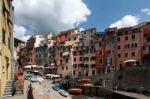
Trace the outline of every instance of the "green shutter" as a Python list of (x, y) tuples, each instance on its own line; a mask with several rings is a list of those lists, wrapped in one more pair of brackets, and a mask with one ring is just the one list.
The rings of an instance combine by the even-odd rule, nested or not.
[(115, 44), (115, 40), (113, 38), (112, 40), (112, 44)]

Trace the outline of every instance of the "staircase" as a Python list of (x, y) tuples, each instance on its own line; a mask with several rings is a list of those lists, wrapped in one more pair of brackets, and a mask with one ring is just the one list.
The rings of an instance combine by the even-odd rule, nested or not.
[(9, 80), (11, 81), (7, 81), (4, 92), (3, 97), (3, 98), (12, 96), (12, 88), (13, 80)]
[[(3, 98), (11, 97), (12, 95), (12, 88), (13, 80), (9, 80), (8, 82), (7, 80), (7, 83), (5, 87), (4, 93), (2, 97)], [(19, 89), (17, 88), (15, 95), (21, 95), (22, 94), (21, 91), (17, 90)]]

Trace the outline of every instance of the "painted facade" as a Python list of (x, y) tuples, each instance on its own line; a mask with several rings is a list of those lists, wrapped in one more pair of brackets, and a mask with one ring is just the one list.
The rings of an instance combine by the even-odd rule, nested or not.
[(103, 33), (97, 33), (96, 42), (95, 47), (96, 45), (96, 54), (95, 52), (96, 56), (96, 69), (98, 74), (104, 73), (105, 71), (106, 62), (105, 57), (106, 56), (105, 49), (104, 35)]
[(83, 60), (84, 67), (83, 65), (84, 70), (83, 72), (85, 76), (89, 76), (96, 75), (96, 58), (95, 54), (96, 50), (95, 48), (96, 36), (96, 29), (94, 28), (90, 28), (92, 29), (85, 30), (80, 33), (84, 36), (85, 41), (83, 42), (85, 43), (83, 47), (84, 51), (83, 52), (84, 59)]
[(72, 51), (73, 51), (72, 47), (74, 44), (74, 43), (78, 41), (78, 35), (77, 37), (78, 29), (72, 29), (70, 30), (69, 30), (62, 32), (58, 35), (56, 37), (57, 50), (56, 51), (56, 56), (55, 60), (56, 58), (57, 68), (57, 73), (63, 76), (67, 76), (67, 75), (71, 76), (73, 71), (73, 58)]
[(12, 79), (14, 75), (13, 74), (12, 67), (13, 69), (12, 61), (12, 57), (13, 43), (14, 39), (13, 41), (13, 22), (12, 18), (13, 14), (13, 9), (14, 9), (12, 5), (12, 0), (1, 0), (0, 3), (0, 98), (3, 95), (5, 86), (7, 81), (11, 80)]
[(105, 53), (106, 57), (105, 55), (105, 61), (103, 61), (107, 63), (106, 64), (105, 73), (109, 73), (111, 70), (111, 69), (115, 68), (117, 62), (116, 55), (116, 33), (117, 29), (115, 28), (109, 28), (105, 30), (104, 33), (104, 37), (105, 49)]

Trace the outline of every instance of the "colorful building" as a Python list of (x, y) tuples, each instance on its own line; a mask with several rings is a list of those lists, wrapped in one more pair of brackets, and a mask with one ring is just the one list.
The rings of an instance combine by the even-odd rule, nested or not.
[(90, 28), (92, 29), (88, 29), (81, 32), (82, 36), (83, 34), (84, 39), (84, 43), (83, 50), (84, 48), (83, 54), (82, 52), (84, 58), (83, 61), (84, 66), (83, 67), (84, 71), (83, 72), (84, 76), (89, 76), (96, 75), (96, 58), (95, 54), (96, 50), (95, 48), (96, 36), (96, 29), (94, 28)]
[(96, 56), (96, 69), (98, 74), (103, 73), (105, 72), (105, 68), (106, 64), (105, 59), (106, 55), (105, 50), (104, 34), (101, 32), (102, 33), (97, 33), (96, 38), (96, 42), (95, 47), (96, 45), (96, 54), (95, 52)]
[(143, 34), (142, 32), (143, 39), (142, 44), (143, 42), (142, 51), (142, 58), (141, 58), (143, 66), (144, 65), (150, 65), (150, 22), (146, 22), (141, 25), (143, 26), (139, 26), (143, 28), (142, 29)]
[(107, 63), (105, 64), (106, 68), (105, 66), (105, 72), (108, 73), (112, 70), (111, 69), (115, 68), (117, 62), (116, 55), (116, 33), (117, 29), (115, 28), (107, 28), (104, 32), (104, 40), (103, 40), (105, 44), (105, 61), (103, 61)]
[(40, 42), (45, 40), (45, 38), (41, 35), (34, 35), (30, 37), (27, 41), (25, 50), (27, 51), (25, 51), (26, 55), (26, 64), (36, 64), (36, 49), (35, 48), (39, 46)]
[(6, 82), (12, 79), (13, 79), (14, 75), (14, 74), (12, 70), (13, 66), (12, 63), (13, 42), (13, 19), (12, 21), (13, 11), (14, 9), (12, 5), (12, 0), (0, 0), (0, 97), (3, 96), (5, 87), (6, 86)]
[(116, 52), (117, 52), (116, 54), (117, 58), (117, 62), (116, 66), (120, 68), (120, 67), (127, 66), (131, 66), (133, 63), (130, 61), (135, 61), (136, 63), (136, 65), (140, 65), (142, 63), (141, 59), (142, 55), (142, 43), (143, 41), (142, 32), (141, 28), (136, 27), (138, 26), (135, 26), (131, 27), (118, 29), (117, 34), (117, 45), (116, 45), (117, 47)]
[(56, 56), (55, 60), (56, 58), (57, 68), (57, 73), (63, 76), (69, 76), (67, 75), (71, 76), (72, 75), (73, 67), (73, 62), (72, 47), (74, 44), (78, 39), (78, 38), (77, 34), (79, 30), (77, 29), (73, 29), (69, 30), (62, 32), (58, 35), (56, 37), (57, 48), (56, 52)]

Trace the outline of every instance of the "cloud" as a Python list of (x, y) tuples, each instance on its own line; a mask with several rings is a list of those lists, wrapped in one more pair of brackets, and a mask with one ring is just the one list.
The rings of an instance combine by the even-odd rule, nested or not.
[(22, 26), (21, 26), (14, 24), (14, 37), (15, 37), (23, 41), (27, 41), (30, 37), (31, 36), (26, 34), (27, 30), (27, 29)]
[(80, 23), (85, 22), (87, 21), (87, 17), (91, 14), (91, 12), (83, 1), (84, 0), (13, 0), (13, 4), (15, 8), (14, 12), (16, 25), (17, 24), (24, 26), (31, 23), (32, 27), (28, 33), (29, 34), (40, 34), (50, 32), (58, 33), (67, 29), (73, 28), (80, 24)]
[(150, 8), (145, 8), (140, 10), (142, 11), (140, 12), (147, 13), (145, 14), (150, 15)]
[(125, 16), (121, 19), (117, 21), (109, 26), (110, 28), (115, 27), (120, 28), (133, 26), (138, 24), (139, 22), (139, 17), (130, 15), (127, 15)]

